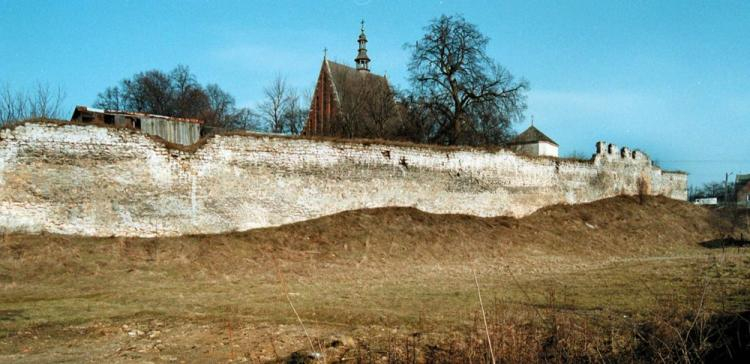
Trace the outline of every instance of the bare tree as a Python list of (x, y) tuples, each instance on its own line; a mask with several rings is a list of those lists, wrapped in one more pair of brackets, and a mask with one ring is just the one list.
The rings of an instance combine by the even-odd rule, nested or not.
[(47, 84), (37, 83), (32, 91), (12, 91), (10, 87), (6, 84), (0, 90), (0, 124), (5, 124), (31, 118), (39, 118), (56, 119), (62, 117), (62, 104), (65, 98), (65, 92), (59, 87), (52, 87)]
[(264, 89), (265, 100), (260, 104), (258, 108), (262, 117), (266, 123), (269, 131), (276, 133), (281, 133), (285, 131), (284, 118), (284, 114), (286, 110), (288, 99), (288, 89), (285, 78), (278, 74), (269, 86)]
[(435, 124), (430, 129), (429, 141), (442, 144), (496, 144), (503, 140), (512, 122), (520, 119), (526, 107), (524, 91), (529, 87), (525, 81), (516, 81), (511, 74), (485, 54), (489, 39), (480, 33), (476, 26), (468, 22), (461, 16), (442, 16), (430, 22), (423, 38), (413, 46), (406, 46), (412, 50), (412, 57), (409, 65), (410, 79), (413, 86), (413, 99), (426, 108)]
[(38, 83), (33, 91), (29, 94), (27, 103), (30, 117), (35, 118), (60, 118), (62, 110), (62, 103), (65, 98), (65, 92), (59, 87), (52, 88), (47, 84)]
[(230, 129), (239, 130), (251, 130), (262, 131), (263, 127), (261, 124), (259, 115), (249, 108), (237, 108), (231, 115), (230, 123), (226, 126)]
[(285, 106), (282, 118), (283, 118), (284, 131), (288, 132), (295, 135), (300, 133), (302, 131), (308, 115), (308, 109), (302, 106), (301, 99), (296, 89), (290, 88), (285, 101)]
[(259, 130), (260, 126), (258, 122), (258, 117), (253, 111), (248, 108), (238, 108), (234, 97), (224, 91), (217, 84), (210, 84), (206, 86), (205, 93), (207, 97), (208, 106), (201, 112), (202, 117), (210, 127), (228, 130), (236, 130), (240, 129), (249, 130)]
[(175, 94), (172, 87), (172, 81), (167, 73), (157, 70), (152, 70), (136, 74), (132, 80), (123, 80), (124, 98), (128, 109), (162, 115), (190, 117), (182, 110), (177, 109), (174, 100)]
[[(210, 107), (207, 92), (197, 81), (195, 77), (186, 66), (180, 65), (171, 71), (169, 77), (171, 85), (171, 103), (170, 108), (176, 111), (176, 116), (190, 117), (194, 115), (200, 115)], [(214, 83), (213, 87), (218, 88)]]
[(99, 93), (94, 106), (105, 109), (133, 111), (187, 118), (196, 118), (204, 120), (208, 129), (235, 129), (258, 128), (257, 117), (251, 110), (244, 108), (238, 108), (234, 98), (215, 84), (209, 84), (204, 88), (186, 66), (179, 65), (168, 73), (157, 70), (152, 70), (135, 74), (132, 78), (121, 81), (119, 85), (107, 88), (104, 92)]
[(363, 100), (367, 100), (363, 103), (362, 116), (364, 132), (367, 136), (371, 136), (377, 138), (392, 138), (397, 136), (398, 131), (401, 120), (399, 116), (394, 98), (394, 93), (386, 83), (382, 83), (373, 87), (367, 87), (364, 91)]
[(410, 94), (401, 94), (398, 96), (399, 100), (400, 113), (402, 122), (396, 132), (396, 138), (411, 141), (417, 143), (428, 143), (429, 137), (432, 133), (430, 129), (434, 124), (431, 118), (430, 113), (423, 100)]
[(259, 104), (258, 108), (260, 115), (266, 127), (270, 132), (279, 133), (300, 134), (304, 127), (308, 114), (308, 109), (303, 106), (303, 101), (297, 89), (289, 86), (283, 76), (277, 75), (269, 86), (264, 89), (265, 100)]
[(216, 84), (208, 84), (205, 91), (207, 95), (208, 107), (203, 113), (203, 118), (207, 120), (213, 120), (214, 124), (221, 125), (225, 124), (227, 122), (226, 118), (232, 108), (233, 108), (235, 101), (233, 97), (224, 91)]
[(109, 87), (102, 92), (98, 94), (97, 100), (95, 101), (94, 106), (102, 109), (113, 110), (124, 110), (126, 109), (124, 97), (119, 87), (113, 86), (114, 87)]
[(27, 117), (27, 97), (23, 92), (17, 91), (14, 92), (6, 83), (0, 91), (0, 124), (5, 124), (17, 121)]
[(694, 186), (690, 186), (689, 191), (689, 200), (693, 201), (700, 198), (710, 198), (715, 197), (720, 202), (724, 202), (725, 196), (727, 191), (724, 182), (711, 181), (713, 182), (708, 182), (699, 187)]
[(327, 134), (343, 137), (351, 138), (361, 136), (361, 131), (362, 107), (364, 103), (364, 95), (363, 84), (365, 83), (360, 80), (364, 75), (351, 72), (333, 72), (333, 84), (337, 85), (338, 91), (339, 107), (337, 115), (328, 127)]
[(219, 88), (217, 84), (209, 84), (205, 90), (207, 105), (200, 114), (204, 120), (206, 120), (211, 124), (222, 128), (231, 123), (232, 112), (235, 102), (233, 97)]
[(332, 135), (351, 138), (391, 138), (396, 136), (400, 121), (394, 98), (394, 93), (384, 78), (367, 73), (351, 72), (337, 72), (333, 74), (334, 82), (338, 88), (339, 107), (338, 114), (327, 132)]

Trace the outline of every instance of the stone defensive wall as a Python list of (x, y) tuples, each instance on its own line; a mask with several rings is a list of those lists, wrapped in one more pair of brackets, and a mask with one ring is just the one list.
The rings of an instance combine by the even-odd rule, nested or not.
[(320, 140), (259, 134), (214, 136), (192, 150), (176, 150), (155, 139), (128, 129), (46, 123), (27, 123), (0, 130), (0, 230), (7, 232), (42, 232), (96, 236), (155, 236), (216, 233), (281, 225), (315, 218), (348, 210), (392, 206), (411, 206), (430, 213), (467, 214), (481, 216), (524, 216), (542, 207), (558, 203), (576, 204), (623, 194), (647, 193), (685, 200), (687, 196), (687, 174), (666, 172), (652, 165), (647, 155), (602, 142), (597, 143), (596, 152), (590, 161), (524, 157), (505, 150), (458, 149), (377, 142)]

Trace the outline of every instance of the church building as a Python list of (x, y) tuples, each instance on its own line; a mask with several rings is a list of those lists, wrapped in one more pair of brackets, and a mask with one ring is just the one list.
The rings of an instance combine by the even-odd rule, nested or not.
[(359, 46), (354, 67), (331, 61), (325, 54), (321, 67), (312, 99), (307, 122), (301, 135), (318, 136), (361, 137), (378, 136), (377, 129), (382, 129), (397, 116), (395, 101), (386, 77), (370, 73), (370, 59), (367, 53), (367, 39), (363, 22), (358, 40)]

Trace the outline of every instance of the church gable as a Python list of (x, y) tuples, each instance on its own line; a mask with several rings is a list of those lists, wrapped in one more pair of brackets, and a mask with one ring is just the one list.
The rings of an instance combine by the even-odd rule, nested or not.
[(329, 135), (331, 131), (331, 126), (338, 111), (338, 102), (333, 83), (331, 79), (331, 72), (327, 61), (324, 58), (313, 95), (306, 125), (302, 133), (304, 135)]
[(366, 44), (367, 40), (362, 27), (358, 40), (359, 48), (355, 60), (356, 68), (339, 63), (331, 61), (324, 57), (314, 92), (307, 123), (303, 131), (302, 135), (351, 136), (369, 136), (368, 129), (370, 124), (383, 124), (386, 120), (390, 121), (395, 113), (395, 103), (392, 92), (385, 77), (373, 74), (369, 70), (370, 59), (367, 55)]

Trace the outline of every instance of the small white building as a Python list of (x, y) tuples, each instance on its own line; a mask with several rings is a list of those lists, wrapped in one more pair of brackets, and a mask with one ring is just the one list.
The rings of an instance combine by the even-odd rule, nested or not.
[(718, 198), (716, 197), (712, 197), (708, 198), (699, 198), (695, 199), (694, 204), (699, 205), (718, 205)]
[(533, 156), (540, 156), (559, 157), (559, 145), (554, 141), (532, 125), (518, 136), (508, 143), (508, 147), (516, 153)]

